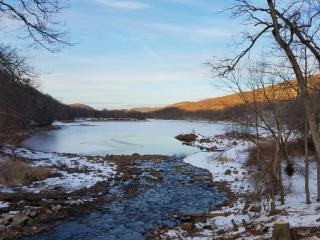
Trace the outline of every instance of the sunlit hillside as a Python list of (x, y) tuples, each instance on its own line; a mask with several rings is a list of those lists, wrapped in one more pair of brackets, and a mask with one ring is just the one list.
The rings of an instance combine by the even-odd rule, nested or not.
[[(289, 100), (297, 96), (297, 82), (294, 80), (282, 83), (273, 84), (254, 90), (243, 92), (242, 94), (238, 93), (228, 95), (220, 97), (204, 99), (199, 101), (191, 102), (182, 102), (173, 104), (160, 108), (140, 108), (134, 110), (144, 112), (152, 112), (160, 110), (176, 108), (177, 109), (187, 111), (212, 111), (223, 110), (230, 107), (243, 104), (246, 102), (252, 103), (255, 99), (257, 102), (280, 101)], [(320, 75), (316, 75), (312, 80), (309, 86), (310, 91), (314, 92), (320, 89), (319, 85), (320, 83)]]

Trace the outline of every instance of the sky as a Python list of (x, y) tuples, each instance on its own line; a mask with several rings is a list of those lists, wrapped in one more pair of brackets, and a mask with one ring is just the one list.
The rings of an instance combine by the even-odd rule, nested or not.
[(65, 48), (56, 53), (51, 53), (43, 49), (24, 49), (23, 53), (28, 55), (31, 63), (41, 75), (39, 79), (40, 89), (65, 103), (83, 103), (99, 109), (121, 109), (128, 108), (160, 106), (183, 101), (193, 101), (228, 94), (215, 86), (215, 82), (210, 73), (210, 69), (204, 64), (211, 60), (213, 56), (223, 57), (234, 51), (233, 40), (241, 30), (243, 26), (232, 18), (224, 10), (229, 7), (232, 0), (70, 0), (69, 6), (59, 17), (65, 24), (70, 39), (74, 42), (74, 46)]

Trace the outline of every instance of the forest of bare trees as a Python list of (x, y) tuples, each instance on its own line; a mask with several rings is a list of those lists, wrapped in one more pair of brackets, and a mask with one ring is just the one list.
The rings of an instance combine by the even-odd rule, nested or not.
[[(281, 165), (286, 164), (285, 173), (289, 175), (293, 174), (294, 168), (291, 163), (289, 148), (291, 137), (302, 139), (305, 158), (305, 183), (306, 203), (311, 203), (308, 182), (309, 155), (310, 139), (312, 139), (312, 148), (318, 167), (318, 195), (316, 199), (320, 200), (320, 160), (319, 103), (319, 90), (318, 86), (319, 80), (320, 54), (319, 41), (320, 5), (319, 1), (308, 0), (302, 1), (288, 1), (272, 0), (260, 1), (236, 0), (230, 10), (233, 16), (240, 19), (250, 30), (243, 33), (242, 45), (244, 49), (230, 58), (216, 60), (209, 64), (214, 74), (229, 88), (241, 96), (246, 107), (246, 114), (239, 115), (235, 121), (252, 127), (257, 130), (255, 140), (256, 145), (255, 154), (256, 165), (264, 170), (263, 189), (267, 197), (271, 199), (271, 211), (275, 212), (275, 202), (278, 195), (282, 204), (286, 201), (282, 181)], [(262, 153), (266, 143), (261, 138), (261, 131), (269, 134), (272, 139), (273, 156), (268, 159)], [(263, 53), (259, 53), (259, 41), (269, 41), (268, 49), (263, 49)], [(255, 58), (254, 55), (261, 55)]]

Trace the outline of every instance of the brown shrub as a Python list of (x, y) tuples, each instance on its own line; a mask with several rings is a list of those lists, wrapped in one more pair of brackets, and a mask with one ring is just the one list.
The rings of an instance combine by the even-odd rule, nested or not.
[(293, 157), (299, 157), (304, 155), (304, 142), (302, 140), (298, 139), (297, 140), (291, 141), (288, 143), (287, 148), (289, 155)]
[[(266, 141), (259, 144), (260, 151), (260, 158), (266, 163), (271, 162), (274, 156), (275, 149), (275, 145), (273, 141)], [(258, 162), (258, 148), (255, 146), (248, 149), (248, 157), (246, 162), (246, 166), (251, 167), (258, 168), (256, 169), (262, 170), (260, 169), (266, 166), (262, 166), (261, 162)]]
[(227, 131), (224, 135), (228, 138), (236, 139), (241, 140), (246, 140), (251, 141), (255, 139), (256, 137), (255, 135), (245, 131), (230, 130), (232, 131)]
[(49, 169), (42, 167), (33, 167), (27, 164), (20, 160), (16, 159), (11, 159), (7, 160), (4, 160), (0, 161), (0, 184), (13, 187), (14, 186), (18, 186), (31, 184), (32, 182), (37, 181), (43, 180), (49, 177), (52, 177), (53, 175)]
[[(253, 170), (250, 176), (251, 180), (260, 196), (266, 196), (270, 195), (273, 180), (272, 179), (272, 162), (274, 157), (275, 151), (275, 141), (264, 141), (259, 144), (260, 154), (260, 163), (258, 160), (258, 148), (255, 146), (248, 150), (248, 157), (246, 163), (247, 167)], [(287, 150), (289, 157), (289, 159), (298, 158), (298, 157), (303, 159), (304, 153), (304, 146), (303, 141), (299, 140), (289, 141), (287, 145)], [(294, 162), (286, 162), (287, 164), (284, 170), (286, 175), (291, 176), (297, 171), (301, 172), (301, 169), (298, 169), (298, 166), (291, 164)], [(280, 156), (281, 160), (286, 160), (282, 152), (280, 152)], [(310, 152), (311, 156), (313, 152), (311, 147)], [(289, 189), (285, 189), (285, 191), (289, 191)], [(274, 190), (279, 191), (279, 188)]]
[[(267, 162), (271, 162), (274, 156), (275, 150), (275, 145), (274, 141), (263, 141), (265, 142), (261, 142), (259, 146), (260, 150), (260, 154), (263, 161)], [(298, 139), (298, 140), (291, 141), (287, 143), (287, 149), (289, 156), (289, 158), (299, 157), (303, 157), (304, 155), (304, 145), (303, 141), (302, 141)], [(258, 147), (254, 146), (248, 150), (249, 154), (248, 153), (248, 158), (246, 164), (248, 166), (256, 166), (262, 164), (257, 162)], [(309, 147), (310, 155), (314, 154), (313, 149), (310, 142)], [(284, 160), (284, 155), (280, 150), (280, 158)], [(291, 166), (286, 166), (289, 168), (285, 170), (287, 171), (291, 171)]]

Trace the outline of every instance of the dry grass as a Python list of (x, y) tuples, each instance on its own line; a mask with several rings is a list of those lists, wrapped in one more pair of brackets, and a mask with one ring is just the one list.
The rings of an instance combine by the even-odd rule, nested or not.
[[(275, 150), (275, 146), (274, 142), (270, 141), (265, 141), (259, 145), (260, 153), (260, 155), (264, 162), (268, 163), (269, 161), (271, 164), (272, 158), (273, 160)], [(264, 166), (261, 166), (261, 162), (258, 162), (258, 151), (256, 146), (252, 147), (247, 151), (249, 152), (248, 157), (246, 163), (247, 166), (251, 167), (255, 167), (259, 169)]]
[[(249, 175), (255, 187), (257, 192), (262, 196), (266, 196), (270, 195), (272, 183), (272, 168), (269, 166), (272, 166), (272, 161), (274, 157), (275, 151), (275, 145), (274, 141), (264, 141), (259, 144), (260, 154), (260, 161), (258, 161), (258, 150), (256, 146), (253, 147), (248, 150), (248, 157), (246, 162), (246, 166), (252, 170), (253, 174)], [(297, 159), (301, 158), (303, 162), (304, 152), (304, 145), (303, 141), (299, 140), (296, 140), (288, 142), (287, 149), (289, 156), (289, 160)], [(289, 162), (291, 163), (286, 162), (285, 172), (287, 176), (292, 176), (296, 172), (302, 174), (304, 169), (300, 169), (298, 164), (291, 164), (295, 162)], [(310, 160), (314, 160), (312, 155), (314, 154), (312, 143), (309, 144), (310, 152)], [(282, 152), (280, 152), (280, 157), (282, 161), (286, 160)], [(285, 192), (289, 192), (291, 190), (285, 186)]]
[(221, 163), (226, 163), (234, 161), (233, 160), (225, 156), (221, 155), (219, 155), (219, 156), (215, 158), (215, 160)]
[(33, 182), (43, 180), (49, 177), (53, 176), (53, 175), (49, 169), (42, 167), (33, 167), (27, 164), (20, 160), (16, 159), (11, 159), (7, 160), (0, 160), (0, 184), (2, 185), (11, 186), (11, 187), (31, 184)]

